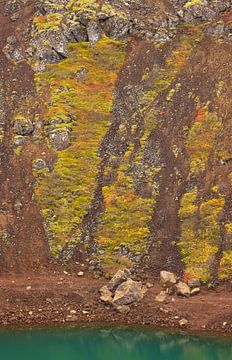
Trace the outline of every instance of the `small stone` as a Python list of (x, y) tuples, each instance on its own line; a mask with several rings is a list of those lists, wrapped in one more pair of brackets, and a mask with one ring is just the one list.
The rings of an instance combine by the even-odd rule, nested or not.
[(66, 317), (66, 321), (69, 322), (74, 322), (78, 320), (78, 317), (74, 315), (69, 315)]
[(83, 309), (82, 314), (86, 315), (90, 313), (88, 312), (90, 311), (84, 310)]
[(23, 205), (20, 200), (17, 199), (14, 204), (14, 210), (18, 212), (19, 211), (23, 208)]
[(37, 170), (41, 170), (47, 167), (47, 165), (45, 161), (46, 160), (40, 159), (38, 159), (34, 161), (33, 164), (33, 169)]
[(14, 121), (14, 129), (16, 134), (19, 135), (23, 136), (30, 135), (33, 131), (33, 127), (32, 122), (28, 119), (22, 116), (18, 115), (19, 116), (15, 116)]
[(226, 320), (224, 323), (223, 321), (223, 327), (227, 325), (227, 324)]
[(182, 328), (183, 327), (187, 326), (188, 322), (188, 320), (184, 318), (180, 320), (179, 319), (179, 324)]
[(27, 286), (26, 289), (27, 290), (31, 290), (31, 286)]
[(68, 272), (64, 270), (63, 273), (66, 275), (68, 275)]
[(174, 273), (166, 271), (161, 271), (160, 273), (161, 283), (166, 286), (168, 287), (173, 285), (176, 284), (177, 280), (177, 276)]
[(155, 298), (156, 301), (159, 302), (164, 302), (166, 299), (166, 292), (165, 291), (161, 291)]
[(79, 276), (83, 276), (84, 274), (84, 272), (83, 271), (79, 271), (77, 275)]
[(14, 36), (11, 36), (7, 37), (7, 43), (11, 45), (15, 45), (17, 42), (17, 38)]
[(10, 18), (12, 22), (13, 22), (17, 21), (20, 17), (21, 16), (17, 13), (15, 14), (13, 14)]
[(154, 285), (151, 283), (147, 282), (146, 285), (147, 288), (152, 288)]
[(70, 310), (70, 314), (76, 314), (76, 310)]
[(109, 290), (107, 286), (105, 286), (107, 285), (103, 286), (99, 289), (100, 295), (101, 293), (100, 300), (106, 303), (111, 303), (112, 301), (113, 293)]
[(33, 314), (32, 310), (31, 312), (30, 310), (28, 314), (31, 316)]
[(200, 288), (194, 288), (193, 290), (192, 288), (190, 295), (193, 296), (198, 295), (200, 292), (201, 291)]
[(159, 310), (164, 313), (167, 314), (169, 313), (169, 310), (161, 307), (160, 308)]
[(116, 309), (117, 311), (121, 313), (126, 314), (130, 312), (130, 307), (126, 305), (121, 305), (123, 306), (118, 306)]

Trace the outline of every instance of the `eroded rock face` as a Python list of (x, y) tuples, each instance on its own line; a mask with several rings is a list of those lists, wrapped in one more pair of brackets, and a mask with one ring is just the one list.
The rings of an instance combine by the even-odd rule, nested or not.
[[(31, 41), (31, 49), (28, 49), (28, 53), (35, 61), (35, 69), (44, 71), (46, 63), (55, 63), (67, 57), (67, 42), (73, 42), (88, 41), (93, 44), (100, 40), (101, 33), (114, 39), (121, 40), (133, 34), (140, 37), (144, 37), (158, 43), (168, 41), (176, 34), (176, 28), (182, 21), (193, 24), (210, 21), (216, 18), (218, 14), (229, 7), (229, 1), (194, 1), (196, 2), (170, 0), (170, 3), (166, 3), (161, 6), (157, 4), (151, 6), (139, 0), (136, 5), (132, 2), (127, 4), (126, 8), (123, 1), (112, 2), (105, 0), (100, 8), (93, 2), (79, 2), (79, 7), (71, 6), (69, 1), (61, 2), (54, 13), (54, 5), (51, 1), (45, 4), (42, 2), (38, 6), (38, 12), (34, 24), (33, 37)], [(49, 25), (48, 29), (40, 23), (40, 19), (45, 17)], [(213, 32), (221, 37), (220, 30)]]
[[(41, 3), (33, 20), (30, 46), (22, 43), (22, 37), (29, 39), (31, 34), (25, 28), (22, 36), (5, 36), (4, 45), (13, 66), (22, 66), (17, 50), (25, 57), (25, 50), (36, 72), (35, 78), (42, 108), (38, 137), (28, 128), (15, 131), (13, 145), (22, 145), (33, 138), (34, 144), (39, 140), (45, 148), (48, 138), (53, 149), (49, 149), (54, 157), (60, 159), (53, 168), (43, 172), (44, 179), (36, 179), (38, 199), (43, 214), (47, 214), (47, 234), (55, 253), (60, 253), (60, 247), (70, 239), (69, 257), (80, 239), (89, 245), (91, 255), (95, 252), (102, 274), (109, 258), (120, 266), (125, 263), (129, 268), (132, 262), (137, 266), (143, 259), (154, 261), (152, 269), (171, 269), (179, 274), (181, 261), (185, 272), (184, 280), (194, 275), (206, 282), (212, 274), (216, 252), (223, 243), (225, 255), (220, 263), (221, 277), (230, 276), (231, 249), (230, 242), (231, 232), (229, 216), (225, 216), (230, 177), (229, 170), (223, 170), (229, 163), (231, 156), (230, 146), (226, 139), (229, 132), (229, 121), (230, 77), (230, 55), (231, 15), (228, 1), (122, 1), (80, 1), (52, 0)], [(174, 273), (163, 281), (170, 294), (174, 292), (177, 279)], [(129, 277), (120, 275), (112, 287), (113, 292)], [(35, 170), (42, 170), (44, 164), (38, 163)], [(60, 207), (60, 190), (65, 193)], [(4, 132), (4, 120), (1, 124), (1, 140)], [(28, 104), (24, 105), (24, 111), (26, 118)], [(39, 123), (32, 119), (36, 130)], [(50, 183), (53, 189), (50, 202)], [(223, 115), (217, 111), (221, 105)], [(224, 235), (219, 234), (223, 226)], [(124, 45), (127, 37), (129, 46)], [(199, 288), (196, 283), (191, 289)], [(14, 149), (16, 155), (21, 149)]]

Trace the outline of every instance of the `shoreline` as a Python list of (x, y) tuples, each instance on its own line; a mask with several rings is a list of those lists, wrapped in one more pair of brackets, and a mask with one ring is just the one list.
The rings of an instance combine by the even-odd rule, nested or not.
[(116, 322), (108, 323), (94, 323), (77, 323), (69, 324), (65, 323), (57, 324), (43, 324), (17, 325), (19, 326), (10, 325), (4, 326), (0, 325), (0, 333), (6, 331), (41, 331), (46, 330), (50, 331), (57, 330), (63, 330), (94, 329), (98, 330), (119, 329), (129, 329), (138, 331), (151, 333), (155, 334), (156, 333), (161, 332), (165, 333), (169, 335), (178, 335), (186, 337), (189, 336), (193, 337), (204, 338), (212, 340), (219, 340), (232, 341), (232, 333), (215, 332), (209, 331), (198, 330), (185, 329), (162, 327), (156, 327), (149, 325), (143, 325), (135, 324), (131, 325), (124, 323), (114, 323)]
[[(48, 328), (75, 327), (108, 327), (121, 326), (150, 329), (160, 331), (175, 331), (187, 334), (232, 338), (232, 293), (222, 288), (215, 290), (202, 289), (201, 294), (188, 298), (181, 298), (176, 296), (165, 303), (155, 301), (156, 296), (162, 288), (158, 281), (153, 281), (153, 287), (149, 289), (141, 301), (133, 305), (127, 314), (118, 312), (109, 305), (106, 305), (99, 300), (99, 288), (108, 282), (104, 279), (93, 279), (91, 274), (87, 272), (81, 278), (72, 273), (59, 273), (38, 276), (0, 278), (0, 329)], [(179, 320), (184, 318), (188, 320), (188, 324), (182, 328), (179, 324)]]

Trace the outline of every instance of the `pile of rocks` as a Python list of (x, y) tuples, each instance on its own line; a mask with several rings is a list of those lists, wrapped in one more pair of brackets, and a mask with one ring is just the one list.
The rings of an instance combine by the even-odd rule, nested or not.
[(166, 300), (167, 295), (171, 295), (176, 294), (177, 296), (188, 297), (193, 296), (199, 294), (201, 290), (200, 289), (201, 284), (200, 280), (195, 278), (191, 279), (186, 282), (180, 280), (174, 273), (166, 271), (162, 271), (161, 270), (160, 275), (161, 282), (166, 291), (161, 291), (156, 297), (156, 301), (163, 302), (167, 301)]
[(147, 287), (143, 285), (141, 281), (135, 281), (131, 279), (131, 272), (127, 269), (119, 270), (113, 277), (107, 285), (105, 285), (99, 290), (100, 294), (100, 300), (105, 303), (109, 304), (116, 308), (120, 312), (126, 313), (130, 311), (130, 305), (139, 301), (143, 298), (147, 290)]

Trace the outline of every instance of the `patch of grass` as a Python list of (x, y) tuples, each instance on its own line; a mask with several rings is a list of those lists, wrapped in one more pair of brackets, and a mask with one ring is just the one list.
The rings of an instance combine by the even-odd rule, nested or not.
[(219, 213), (221, 212), (224, 206), (224, 199), (221, 197), (211, 199), (201, 203), (199, 206), (197, 203), (197, 190), (195, 189), (194, 191), (184, 194), (181, 201), (181, 206), (179, 212), (179, 216), (181, 221), (180, 232), (180, 241), (178, 245), (181, 251), (183, 257), (183, 261), (185, 265), (185, 273), (192, 277), (197, 277), (205, 282), (210, 279), (212, 268), (216, 253), (218, 252), (221, 241), (220, 226), (218, 218)]
[[(53, 172), (46, 172), (45, 176), (38, 178), (38, 184), (35, 190), (37, 200), (47, 221), (47, 227), (52, 250), (56, 255), (66, 242), (71, 243), (78, 242), (81, 231), (81, 225), (83, 218), (87, 213), (93, 197), (97, 180), (98, 168), (100, 161), (98, 153), (99, 144), (106, 132), (110, 123), (111, 115), (113, 92), (118, 72), (124, 60), (125, 54), (125, 44), (107, 38), (103, 38), (91, 48), (87, 43), (69, 44), (69, 58), (54, 65), (49, 65), (47, 72), (36, 75), (36, 83), (41, 94), (49, 90), (51, 95), (47, 105), (47, 111), (44, 117), (44, 122), (49, 132), (49, 126), (60, 119), (65, 123), (61, 126), (66, 126), (65, 121), (72, 118), (71, 146), (65, 150), (57, 152), (57, 160)], [(86, 68), (86, 78), (78, 77), (78, 72)]]
[(103, 188), (105, 211), (99, 224), (96, 236), (97, 242), (101, 248), (105, 250), (107, 254), (114, 254), (116, 250), (123, 246), (127, 246), (132, 253), (139, 255), (145, 250), (147, 238), (149, 233), (148, 224), (151, 218), (154, 200), (150, 198), (144, 198), (136, 193), (133, 186), (133, 180), (130, 173), (129, 156), (130, 158), (130, 150), (128, 150), (123, 159), (118, 170), (116, 181), (112, 184)]
[(189, 132), (187, 143), (187, 149), (190, 156), (190, 174), (197, 175), (205, 170), (208, 158), (210, 153), (214, 147), (215, 140), (217, 135), (220, 130), (222, 124), (216, 113), (209, 113), (206, 106), (198, 109), (195, 121)]

